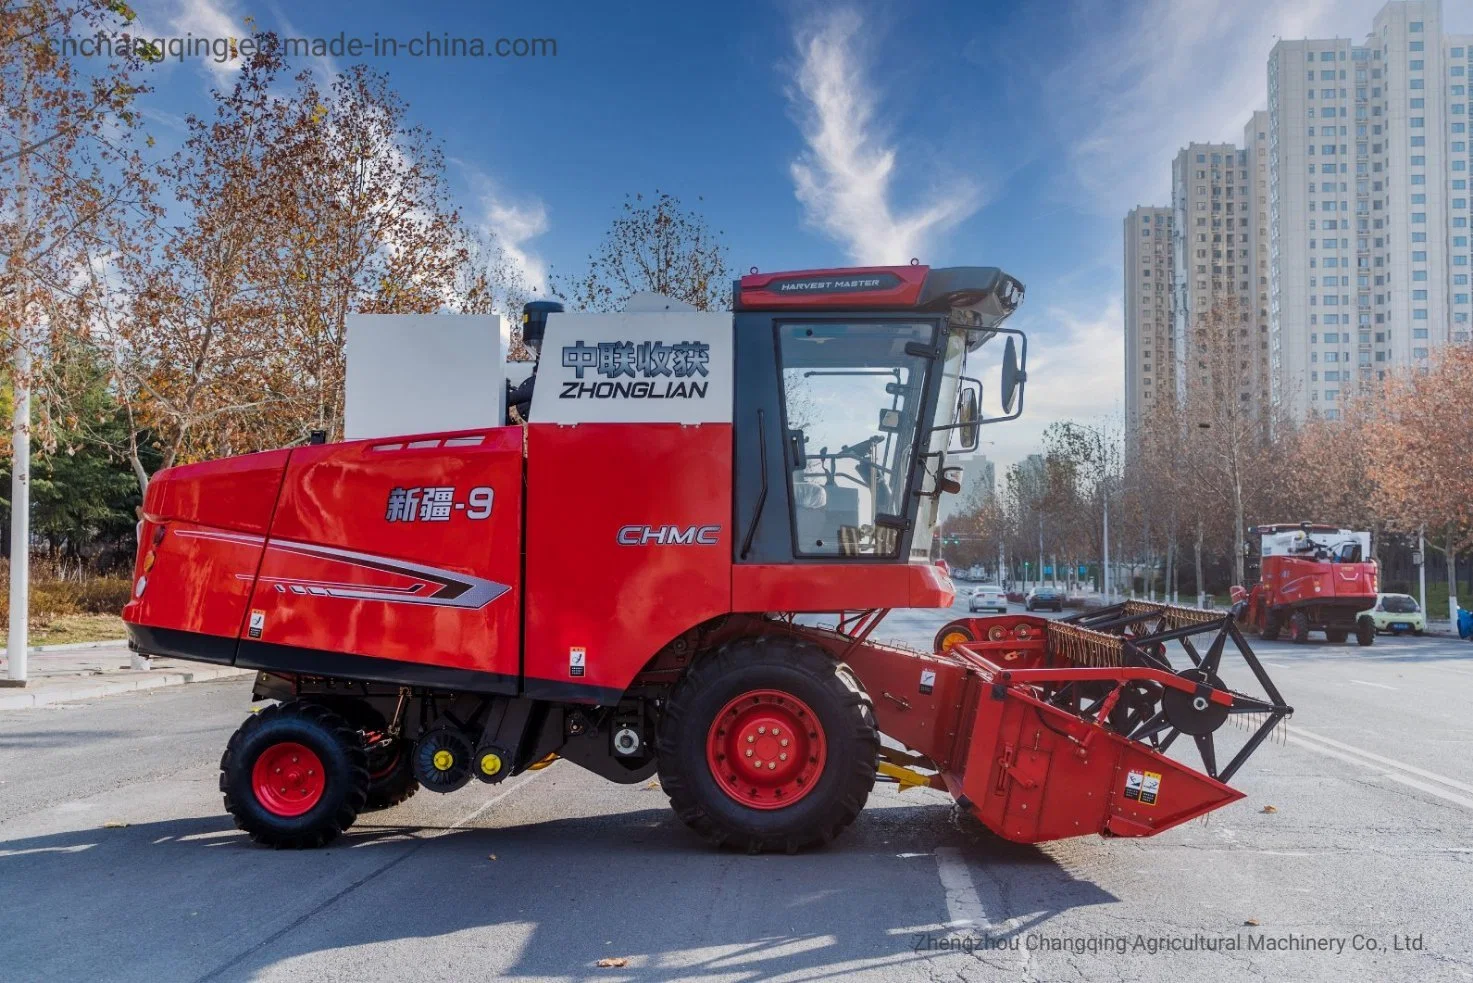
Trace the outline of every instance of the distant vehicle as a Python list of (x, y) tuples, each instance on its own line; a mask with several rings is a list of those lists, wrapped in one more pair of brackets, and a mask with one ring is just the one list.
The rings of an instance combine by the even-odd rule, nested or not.
[(1008, 610), (1006, 594), (999, 585), (982, 585), (973, 591), (969, 600), (968, 607), (969, 612), (988, 611), (995, 611), (1006, 614)]
[(1425, 615), (1415, 598), (1405, 594), (1383, 593), (1377, 595), (1377, 602), (1374, 607), (1361, 613), (1360, 617), (1369, 618), (1374, 625), (1376, 632), (1398, 634), (1409, 632), (1415, 635), (1422, 635), (1425, 630)]
[(1235, 617), (1245, 627), (1271, 642), (1286, 630), (1293, 643), (1306, 644), (1311, 631), (1322, 631), (1331, 643), (1344, 643), (1353, 632), (1359, 645), (1372, 646), (1378, 630), (1366, 611), (1378, 598), (1378, 565), (1370, 556), (1370, 533), (1305, 522), (1257, 526), (1249, 531), (1259, 536), (1259, 581), (1250, 588), (1235, 584), (1230, 591)]
[(1042, 608), (1051, 609), (1058, 612), (1062, 612), (1064, 604), (1064, 592), (1056, 588), (1048, 587), (1036, 587), (1029, 591), (1025, 598), (1025, 607), (1030, 612)]

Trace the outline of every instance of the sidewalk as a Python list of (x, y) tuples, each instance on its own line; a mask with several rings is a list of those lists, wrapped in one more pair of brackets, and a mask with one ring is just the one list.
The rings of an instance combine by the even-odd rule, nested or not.
[[(28, 684), (22, 688), (0, 687), (0, 711), (44, 706), (153, 688), (252, 675), (253, 670), (168, 659), (153, 659), (149, 670), (130, 669), (131, 655), (123, 641), (99, 644), (93, 643), (30, 651), (28, 657)], [(8, 660), (0, 656), (0, 679), (7, 678)]]

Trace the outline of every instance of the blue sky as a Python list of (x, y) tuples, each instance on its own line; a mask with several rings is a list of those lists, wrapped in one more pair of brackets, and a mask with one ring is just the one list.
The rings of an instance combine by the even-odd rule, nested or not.
[[(463, 0), (290, 4), (272, 0), (137, 0), (141, 26), (151, 36), (242, 34), (247, 16), (264, 29), (300, 36), (462, 36), (556, 38), (557, 57), (516, 59), (384, 59), (377, 62), (452, 159), (451, 178), (467, 215), (495, 230), (534, 281), (581, 266), (628, 192), (667, 190), (701, 209), (728, 241), (733, 271), (810, 268), (919, 259), (931, 265), (999, 265), (1024, 281), (1028, 297), (1015, 323), (1034, 334), (1027, 421), (995, 428), (990, 452), (1005, 463), (1031, 450), (1044, 424), (1066, 416), (1091, 422), (1119, 411), (1123, 388), (1120, 296), (1121, 218), (1136, 203), (1169, 203), (1169, 161), (1179, 146), (1193, 140), (1238, 140), (1250, 111), (1264, 104), (1266, 59), (1276, 36), (1364, 38), (1380, 0), (1242, 0), (1135, 0), (1127, 4), (1062, 0), (1028, 3), (488, 3)], [(158, 66), (149, 103), (161, 147), (183, 113), (206, 111), (209, 87), (230, 82), (231, 68), (193, 62)], [(1473, 4), (1451, 3), (1444, 14), (1452, 30), (1473, 31)], [(327, 74), (347, 62), (328, 59), (304, 65)]]

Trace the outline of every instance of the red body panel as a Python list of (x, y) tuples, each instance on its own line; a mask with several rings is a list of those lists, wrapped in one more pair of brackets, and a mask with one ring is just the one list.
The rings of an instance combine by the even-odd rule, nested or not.
[[(584, 424), (569, 426), (534, 423), (528, 427), (525, 674), (527, 691), (537, 694), (539, 681), (622, 691), (662, 646), (689, 628), (732, 609), (732, 436), (730, 424)], [(672, 528), (679, 540), (705, 529), (704, 542), (658, 542), (654, 536)], [(583, 649), (584, 666), (573, 665), (573, 649)]]
[(184, 465), (159, 472), (150, 482), (144, 504), (144, 515), (152, 520), (186, 519), (208, 527), (261, 534), (267, 532), (290, 451), (276, 450), (197, 464)]
[(1273, 605), (1291, 604), (1309, 601), (1325, 601), (1339, 597), (1355, 598), (1357, 602), (1367, 600), (1374, 604), (1377, 588), (1377, 571), (1374, 562), (1350, 563), (1335, 563), (1291, 556), (1269, 556), (1263, 558), (1261, 580), (1269, 592), (1268, 604)]
[(290, 452), (278, 450), (162, 470), (151, 479), (145, 496), (134, 578), (147, 577), (146, 590), (124, 606), (123, 618), (130, 623), (233, 638), (241, 631), (247, 602)]
[[(147, 589), (124, 606), (123, 617), (128, 623), (233, 638), (241, 631), (255, 571), (260, 561), (264, 537), (256, 534), (230, 532), (183, 521), (164, 524), (145, 519), (134, 581), (145, 574), (143, 568), (150, 553), (154, 555), (153, 567), (147, 572)], [(153, 539), (159, 528), (165, 528), (163, 538), (154, 546)]]
[[(522, 434), (520, 428), (500, 428), (468, 433), (307, 447), (293, 452), (250, 608), (264, 613), (261, 642), (516, 676), (519, 661), (520, 541), (522, 483)], [(416, 491), (390, 522), (390, 497), (395, 489)], [(451, 489), (443, 516), (429, 504), (431, 488)], [(473, 489), (493, 489), (487, 516), (484, 492), (472, 498)]]
[(732, 568), (732, 610), (751, 612), (778, 611), (816, 612), (901, 607), (949, 607), (955, 599), (955, 589), (949, 578), (933, 563), (848, 563), (826, 564), (744, 564)]

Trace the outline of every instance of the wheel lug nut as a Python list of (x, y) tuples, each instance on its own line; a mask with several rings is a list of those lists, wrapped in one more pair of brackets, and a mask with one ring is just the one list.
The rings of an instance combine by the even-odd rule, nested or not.
[(276, 775), (281, 773), (281, 768), (277, 767), (275, 770)]
[(779, 754), (779, 760), (786, 761), (788, 756), (785, 752)]
[(789, 742), (788, 738), (783, 738), (780, 742), (781, 746), (785, 747), (788, 746)]
[(765, 734), (766, 730), (765, 726), (759, 726), (758, 730), (758, 734)]
[(292, 763), (298, 763), (298, 757), (295, 755), (293, 755), (291, 761), (292, 759)]
[(779, 728), (775, 727), (772, 730), (773, 736), (779, 736), (780, 732)]
[(755, 741), (755, 737), (749, 734), (746, 739), (748, 743), (752, 743)]
[(750, 747), (745, 753), (747, 757), (752, 757), (754, 752)]
[(769, 770), (775, 770), (776, 764), (772, 762), (768, 762), (767, 766)]

